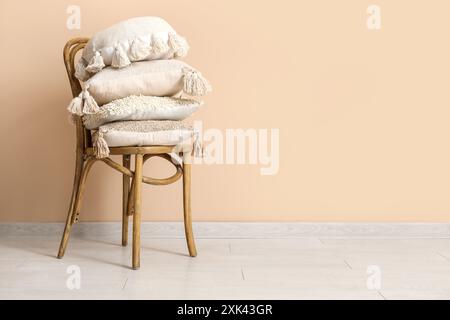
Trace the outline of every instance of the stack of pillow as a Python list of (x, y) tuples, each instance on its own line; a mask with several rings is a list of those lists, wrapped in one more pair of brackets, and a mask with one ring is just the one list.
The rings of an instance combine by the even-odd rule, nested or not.
[(196, 138), (192, 127), (183, 120), (192, 114), (202, 105), (201, 101), (183, 98), (185, 96), (201, 96), (210, 92), (211, 88), (207, 80), (195, 69), (177, 58), (185, 57), (189, 48), (186, 40), (182, 37), (163, 19), (156, 17), (138, 17), (121, 22), (96, 34), (87, 44), (79, 61), (76, 65), (76, 76), (81, 82), (83, 89), (79, 96), (73, 99), (67, 109), (73, 115), (81, 116), (86, 129), (92, 130), (93, 144), (97, 158), (101, 158), (109, 156), (109, 147), (120, 146), (158, 145), (177, 145)]

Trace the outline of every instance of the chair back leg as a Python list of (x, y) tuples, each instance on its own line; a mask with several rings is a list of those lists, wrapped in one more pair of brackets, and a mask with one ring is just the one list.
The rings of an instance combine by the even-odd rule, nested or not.
[(191, 209), (191, 163), (184, 163), (183, 168), (183, 198), (184, 220), (185, 233), (189, 254), (191, 257), (195, 257), (197, 254), (192, 226)]
[[(123, 190), (122, 201), (123, 199), (122, 207), (123, 205), (122, 212), (122, 246), (127, 246), (128, 242), (128, 224), (129, 220), (128, 215), (128, 200), (130, 189), (130, 179), (127, 175), (123, 174)], [(130, 169), (130, 155), (123, 155), (123, 166), (128, 169)]]

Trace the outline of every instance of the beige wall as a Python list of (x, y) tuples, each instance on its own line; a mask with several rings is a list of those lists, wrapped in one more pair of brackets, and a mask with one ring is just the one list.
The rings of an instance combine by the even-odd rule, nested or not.
[[(449, 1), (375, 1), (382, 9), (382, 30), (370, 32), (366, 26), (366, 9), (373, 1), (312, 1), (212, 0), (98, 1), (32, 1), (0, 0), (0, 36), (1, 41), (0, 104), (4, 115), (0, 119), (1, 140), (0, 221), (63, 221), (66, 215), (74, 165), (74, 128), (69, 125), (65, 108), (71, 97), (61, 55), (64, 42), (74, 36), (89, 35), (120, 20), (139, 15), (156, 15), (164, 17), (190, 41), (191, 49), (187, 61), (200, 69), (214, 85), (214, 92), (205, 99), (208, 106), (195, 116), (203, 120), (205, 128), (280, 128), (280, 170), (276, 176), (261, 176), (257, 165), (199, 165), (194, 168), (193, 205), (196, 220), (396, 221), (450, 221), (450, 89)], [(99, 163), (94, 168), (88, 184), (82, 220), (105, 221), (120, 219), (121, 176)], [(149, 220), (178, 220), (181, 216), (180, 183), (167, 187), (144, 187), (144, 219)], [(66, 9), (69, 4), (79, 4), (82, 10), (82, 30), (72, 32), (66, 28)], [(170, 173), (163, 162), (145, 168), (147, 174), (163, 175)]]

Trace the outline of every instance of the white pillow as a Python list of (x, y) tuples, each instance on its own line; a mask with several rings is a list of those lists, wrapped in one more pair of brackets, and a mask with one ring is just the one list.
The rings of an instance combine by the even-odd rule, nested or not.
[(180, 145), (190, 143), (194, 145), (198, 144), (198, 139), (191, 125), (183, 121), (121, 121), (107, 124), (100, 127), (96, 130), (92, 132), (94, 150), (97, 158), (103, 158), (109, 156), (109, 147), (140, 146), (171, 145)]
[(204, 102), (188, 99), (184, 99), (164, 97), (140, 96), (131, 96), (121, 99), (115, 100), (101, 107), (99, 112), (95, 114), (88, 114), (83, 116), (83, 120), (84, 124), (87, 129), (95, 129), (107, 123), (116, 121), (135, 120), (182, 120), (188, 117), (196, 111)]
[(87, 44), (83, 51), (82, 58), (77, 65), (76, 72), (76, 77), (82, 81), (86, 81), (90, 77), (92, 73), (97, 73), (106, 66), (112, 66), (116, 68), (121, 68), (129, 65), (134, 61), (164, 59), (168, 59), (176, 57), (185, 57), (189, 48), (186, 39), (178, 35), (175, 31), (164, 19), (157, 17), (137, 17), (120, 22), (94, 35)]
[(122, 69), (116, 69), (109, 67), (98, 73), (86, 82), (82, 93), (71, 102), (68, 108), (69, 112), (79, 115), (96, 113), (100, 110), (98, 106), (132, 95), (161, 96), (174, 96), (178, 94), (185, 93), (191, 96), (201, 96), (211, 91), (211, 87), (207, 80), (196, 70), (187, 64), (179, 60), (170, 59), (172, 60), (158, 60), (137, 62), (133, 63), (130, 67)]

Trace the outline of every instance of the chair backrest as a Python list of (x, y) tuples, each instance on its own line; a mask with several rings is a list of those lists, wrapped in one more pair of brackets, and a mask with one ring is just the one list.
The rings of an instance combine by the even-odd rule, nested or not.
[(86, 45), (90, 38), (74, 38), (69, 40), (64, 47), (63, 54), (64, 61), (65, 65), (72, 91), (73, 96), (76, 97), (81, 91), (81, 86), (78, 79), (75, 76), (75, 57), (78, 51), (82, 50)]
[[(73, 97), (75, 97), (79, 95), (82, 89), (79, 80), (75, 76), (75, 58), (77, 53), (84, 48), (89, 40), (89, 38), (80, 38), (74, 38), (68, 41), (64, 47), (63, 54), (64, 61), (70, 84)], [(84, 148), (92, 146), (90, 132), (84, 128), (81, 118), (82, 117), (76, 116), (75, 120), (77, 131), (77, 150), (81, 152)]]

